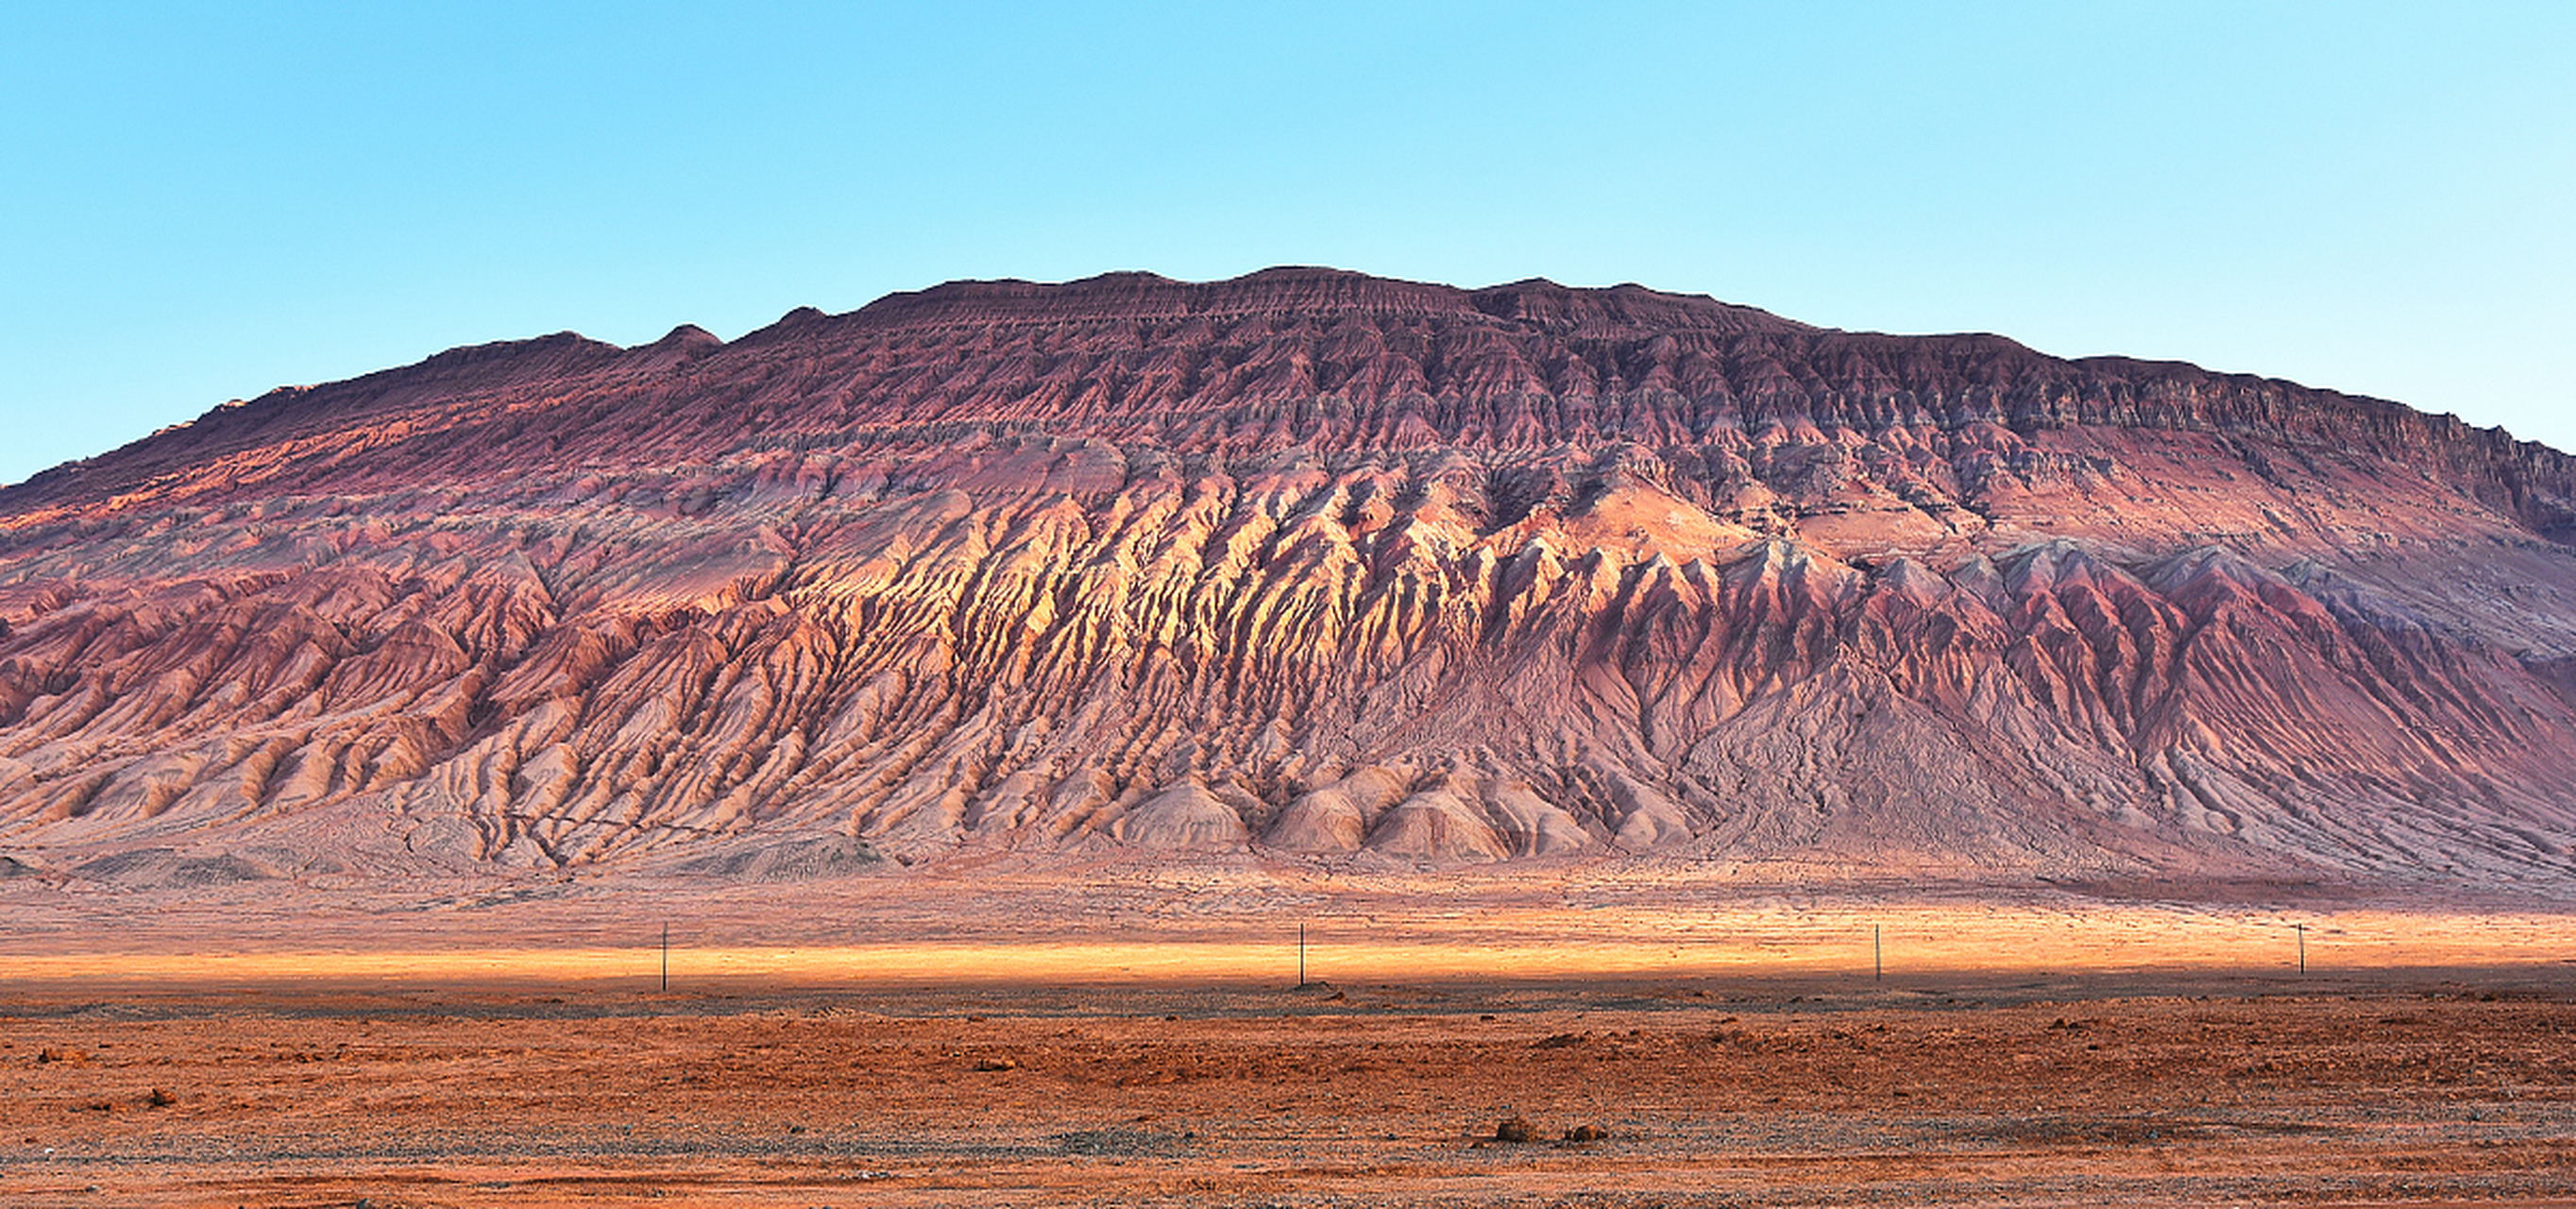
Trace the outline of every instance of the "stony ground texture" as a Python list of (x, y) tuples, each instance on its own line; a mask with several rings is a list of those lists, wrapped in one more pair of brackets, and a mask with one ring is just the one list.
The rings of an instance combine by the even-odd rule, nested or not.
[[(2530, 967), (2296, 980), (2234, 976), (1884, 984), (1711, 981), (1579, 986), (1432, 984), (1209, 991), (1167, 986), (983, 987), (961, 991), (527, 994), (503, 989), (334, 990), (287, 982), (102, 1001), (56, 986), (0, 1000), (0, 1204), (15, 1205), (1151, 1205), (2576, 1203), (2576, 978)], [(1498, 1124), (1526, 1120), (1532, 1142), (1495, 1141)]]

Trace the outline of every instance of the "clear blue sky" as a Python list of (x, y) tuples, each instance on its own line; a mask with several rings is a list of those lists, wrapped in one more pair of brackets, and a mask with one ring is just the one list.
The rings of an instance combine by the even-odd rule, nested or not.
[(730, 339), (804, 303), (846, 311), (886, 292), (975, 276), (1059, 280), (1132, 267), (1197, 280), (1299, 262), (1473, 286), (1533, 276), (1711, 294), (1828, 326), (1908, 332), (1996, 330), (2051, 353), (2169, 357), (2391, 398), (2576, 450), (2576, 3), (1779, 4), (1295, 4), (1247, 16), (1226, 5), (99, 4), (14, 6), (0, 57), (0, 482), (107, 448), (277, 384), (343, 378), (464, 344), (568, 329), (630, 345), (691, 321)]

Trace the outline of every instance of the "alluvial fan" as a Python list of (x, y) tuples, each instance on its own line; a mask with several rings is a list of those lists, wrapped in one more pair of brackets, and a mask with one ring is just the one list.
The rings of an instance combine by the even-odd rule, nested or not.
[(804, 309), (729, 344), (691, 326), (630, 350), (567, 335), (467, 348), (348, 382), (278, 390), (0, 493), (0, 846), (111, 876), (187, 884), (300, 868), (639, 867), (770, 878), (1005, 849), (1423, 865), (1645, 853), (1773, 868), (1990, 878), (2285, 875), (2569, 884), (2576, 861), (2576, 460), (2405, 406), (2169, 363), (2048, 357), (1993, 335), (1905, 337), (1826, 330), (1703, 298), (1532, 281), (1472, 291), (1314, 268), (1198, 285), (1127, 273), (1060, 285), (958, 282), (835, 316)]

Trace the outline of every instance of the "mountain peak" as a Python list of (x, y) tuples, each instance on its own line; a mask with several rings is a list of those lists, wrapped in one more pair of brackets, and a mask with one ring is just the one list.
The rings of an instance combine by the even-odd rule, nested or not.
[(1004, 851), (1087, 859), (1106, 850), (1393, 869), (1623, 852), (1622, 860), (1939, 877), (2482, 878), (2576, 892), (2576, 469), (2565, 456), (2385, 403), (2172, 363), (2048, 357), (1998, 335), (1906, 337), (1815, 327), (1706, 297), (1528, 279), (1474, 289), (1290, 265), (1207, 283), (1126, 271), (1066, 282), (953, 281), (832, 316), (807, 306), (729, 344), (691, 325), (629, 350), (566, 334), (456, 349), (376, 375), (276, 392), (0, 492), (0, 841), (99, 854), (96, 870), (163, 868), (113, 854), (176, 841), (397, 869), (789, 869), (820, 843), (926, 861)]
[(1184, 282), (1147, 272), (1114, 272), (1052, 285), (1016, 279), (957, 281), (880, 299), (845, 318), (867, 326), (890, 328), (1102, 322), (1148, 322), (1264, 315), (1329, 320), (1350, 317), (1464, 317), (1476, 314), (1549, 326), (1644, 331), (1659, 325), (1720, 330), (1809, 330), (1758, 310), (1628, 285), (1602, 290), (1575, 289), (1536, 278), (1474, 292), (1452, 286), (1376, 277), (1348, 270), (1316, 266), (1273, 266), (1224, 281)]

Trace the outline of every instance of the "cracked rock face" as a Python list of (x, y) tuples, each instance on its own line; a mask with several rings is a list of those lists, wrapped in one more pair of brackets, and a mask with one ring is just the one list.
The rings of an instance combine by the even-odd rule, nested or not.
[(1477, 292), (1310, 269), (1200, 285), (1129, 273), (1062, 285), (955, 283), (834, 317), (805, 309), (729, 344), (693, 327), (630, 350), (567, 335), (463, 349), (349, 382), (281, 390), (0, 492), (0, 835), (26, 869), (116, 850), (121, 877), (283, 876), (294, 870), (599, 865), (806, 875), (984, 851), (1234, 853), (1421, 866), (1653, 852), (1761, 867), (1973, 877), (2341, 875), (2568, 885), (2576, 837), (2576, 460), (2397, 405), (2174, 364), (2049, 358), (1995, 336), (1900, 337), (1824, 330), (1701, 298), (1526, 282)]

